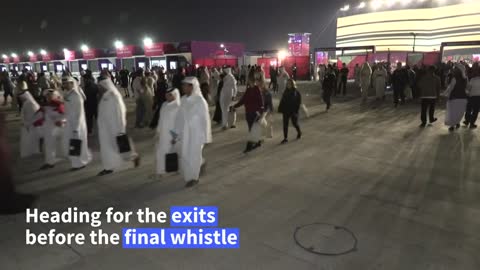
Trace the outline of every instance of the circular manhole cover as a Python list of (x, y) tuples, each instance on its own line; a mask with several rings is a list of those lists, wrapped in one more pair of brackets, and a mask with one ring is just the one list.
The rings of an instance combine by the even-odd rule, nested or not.
[(313, 223), (311, 224), (303, 225), (296, 228), (294, 235), (295, 242), (306, 251), (320, 255), (337, 256), (347, 254), (356, 250), (357, 248), (357, 239), (353, 233), (348, 229), (344, 227), (331, 224), (321, 223)]

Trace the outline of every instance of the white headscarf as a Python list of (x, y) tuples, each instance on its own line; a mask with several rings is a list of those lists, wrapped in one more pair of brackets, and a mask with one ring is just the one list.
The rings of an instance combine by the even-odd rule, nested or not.
[(179, 90), (175, 88), (175, 89), (169, 92), (169, 91), (166, 92), (172, 94), (175, 98), (175, 100), (171, 102), (167, 102), (166, 105), (169, 106), (173, 105), (180, 106), (181, 102), (181, 98)]
[(192, 96), (202, 96), (203, 98), (201, 91), (199, 82), (197, 78), (195, 77), (186, 77), (182, 82), (182, 83), (189, 84), (193, 85), (193, 91), (191, 95)]

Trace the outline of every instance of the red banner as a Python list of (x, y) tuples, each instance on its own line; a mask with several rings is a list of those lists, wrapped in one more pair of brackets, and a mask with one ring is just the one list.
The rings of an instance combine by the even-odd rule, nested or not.
[(65, 50), (64, 51), (65, 60), (70, 61), (75, 60), (75, 51)]
[(83, 59), (87, 60), (94, 59), (98, 57), (98, 50), (94, 49), (90, 49), (86, 51), (84, 51), (82, 52), (83, 56)]
[(125, 46), (122, 48), (118, 48), (116, 49), (116, 53), (118, 58), (123, 58), (132, 57), (134, 55), (135, 47), (134, 45), (128, 45), (130, 46)]
[(30, 63), (31, 62), (37, 62), (38, 60), (38, 56), (35, 54), (31, 55), (33, 56), (29, 56)]
[(46, 62), (54, 60), (53, 59), (53, 55), (49, 53), (48, 53), (44, 55), (42, 55), (42, 61)]
[(17, 57), (13, 57), (13, 63), (20, 63), (20, 59), (17, 55)]
[(164, 43), (155, 43), (150, 46), (144, 46), (145, 57), (146, 56), (152, 57), (155, 56), (160, 56), (164, 55)]
[(10, 59), (8, 56), (7, 58), (3, 58), (3, 63), (8, 64), (10, 63)]

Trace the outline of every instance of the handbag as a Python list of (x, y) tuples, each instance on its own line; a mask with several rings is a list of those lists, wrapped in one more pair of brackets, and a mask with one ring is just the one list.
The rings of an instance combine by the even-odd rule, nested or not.
[(77, 157), (81, 155), (82, 141), (83, 140), (75, 139), (70, 139), (69, 146), (69, 156)]
[(178, 159), (178, 154), (176, 153), (167, 153), (165, 157), (165, 170), (167, 173), (176, 172), (177, 172), (179, 168)]
[(116, 139), (119, 150), (119, 153), (126, 153), (131, 152), (132, 149), (130, 144), (130, 140), (127, 134), (122, 134), (118, 136), (117, 135)]

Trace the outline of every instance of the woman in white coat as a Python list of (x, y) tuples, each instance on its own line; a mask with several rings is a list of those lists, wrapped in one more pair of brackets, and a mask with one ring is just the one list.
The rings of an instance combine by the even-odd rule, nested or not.
[(127, 161), (133, 161), (136, 168), (139, 166), (140, 158), (137, 153), (133, 150), (133, 143), (131, 142), (132, 151), (128, 155), (120, 153), (118, 144), (117, 143), (117, 138), (119, 135), (126, 134), (126, 127), (127, 123), (126, 116), (126, 108), (122, 96), (110, 79), (106, 79), (99, 82), (99, 90), (102, 95), (99, 103), (97, 123), (98, 121), (98, 128), (100, 151), (101, 159), (104, 170), (97, 175), (101, 176), (113, 173), (114, 170), (122, 168)]
[(387, 72), (383, 65), (379, 63), (376, 67), (375, 71), (373, 73), (374, 83), (376, 94), (376, 99), (379, 100), (384, 98), (385, 96), (386, 81), (387, 77)]
[[(86, 97), (74, 78), (70, 76), (66, 76), (62, 78), (62, 86), (65, 92), (64, 96), (64, 100), (66, 123), (64, 129), (63, 141), (65, 154), (69, 159), (71, 163), (71, 171), (76, 171), (84, 168), (92, 160), (92, 156), (88, 147), (88, 135), (84, 105)], [(72, 146), (70, 145), (72, 139), (81, 141), (80, 148), (80, 153), (78, 156), (69, 154)]]
[(162, 105), (158, 124), (157, 129), (157, 136), (158, 138), (156, 146), (156, 163), (157, 175), (160, 176), (166, 173), (165, 170), (165, 158), (166, 154), (173, 152), (177, 152), (175, 146), (171, 144), (174, 139), (172, 136), (171, 131), (175, 130), (175, 126), (177, 114), (179, 110), (181, 103), (180, 98), (180, 94), (179, 90), (175, 88), (172, 88), (167, 91), (166, 96), (166, 101)]
[(40, 137), (37, 131), (37, 128), (34, 127), (35, 115), (39, 111), (40, 107), (33, 97), (28, 91), (24, 91), (17, 96), (23, 104), (21, 112), (21, 116), (22, 122), (20, 146), (20, 154), (22, 158), (25, 158), (35, 154), (38, 154), (40, 151), (39, 147)]
[(222, 113), (222, 125), (224, 130), (228, 129), (229, 127), (234, 128), (236, 123), (229, 123), (229, 114), (232, 101), (237, 95), (237, 82), (231, 72), (231, 68), (224, 68), (225, 76), (223, 80), (223, 86), (220, 95), (220, 105)]

